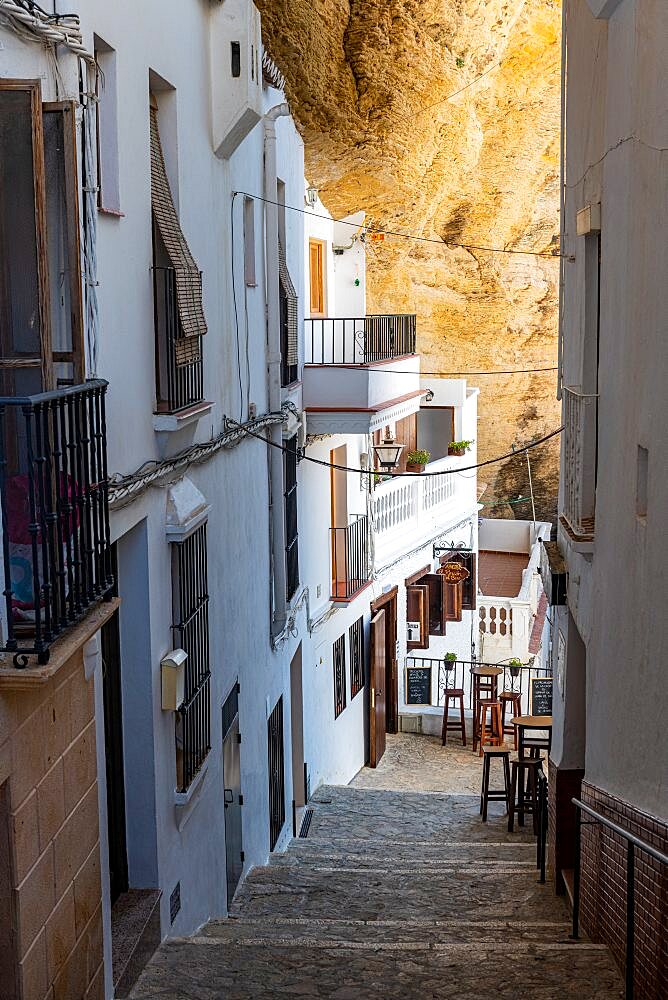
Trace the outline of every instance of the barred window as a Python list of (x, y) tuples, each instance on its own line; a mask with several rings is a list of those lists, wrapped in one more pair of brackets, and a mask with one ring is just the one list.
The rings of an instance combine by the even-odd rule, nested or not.
[(361, 616), (349, 629), (350, 670), (351, 674), (351, 700), (364, 687), (365, 681), (365, 664), (363, 619)]
[(345, 657), (345, 634), (336, 640), (333, 646), (334, 695), (335, 718), (341, 714), (346, 706), (346, 680)]
[(299, 584), (298, 531), (297, 491), (297, 440), (296, 435), (286, 442), (286, 449), (284, 455), (284, 473), (285, 491), (284, 495), (285, 509), (286, 547), (286, 596), (288, 601), (294, 596)]
[(185, 667), (185, 687), (184, 700), (176, 716), (176, 742), (177, 786), (180, 791), (186, 791), (210, 751), (210, 687), (207, 554), (207, 528), (205, 523), (185, 540), (174, 544), (173, 565), (173, 628), (175, 648), (182, 648), (188, 655)]
[(285, 789), (284, 766), (283, 711), (283, 699), (281, 695), (267, 721), (268, 749), (269, 812), (270, 851), (274, 849), (285, 821)]

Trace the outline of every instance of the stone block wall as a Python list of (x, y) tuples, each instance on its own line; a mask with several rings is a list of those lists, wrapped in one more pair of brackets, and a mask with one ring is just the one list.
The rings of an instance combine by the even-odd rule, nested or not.
[[(581, 907), (582, 929), (594, 940), (605, 942), (611, 949), (620, 967), (625, 968), (626, 920), (626, 840), (599, 824), (582, 828)], [(668, 996), (668, 871), (650, 857), (637, 850), (635, 888), (635, 1000), (659, 1000)], [(585, 781), (582, 786), (582, 800), (613, 821), (668, 854), (668, 823), (643, 812), (632, 805)]]
[(78, 650), (43, 684), (17, 689), (0, 686), (0, 895), (5, 901), (0, 913), (3, 929), (9, 927), (9, 939), (0, 950), (0, 977), (3, 1000), (102, 1000), (104, 993), (102, 957), (102, 926), (99, 827), (93, 680), (85, 679), (82, 650)]

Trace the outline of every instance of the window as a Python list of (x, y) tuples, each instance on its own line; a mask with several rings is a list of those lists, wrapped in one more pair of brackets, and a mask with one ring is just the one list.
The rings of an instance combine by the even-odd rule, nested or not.
[(324, 245), (321, 241), (309, 240), (310, 304), (310, 311), (312, 316), (323, 316), (325, 312), (324, 279)]
[(292, 384), (298, 379), (298, 298), (288, 270), (284, 243), (279, 239), (279, 284), (281, 335), (281, 380), (284, 387)]
[(244, 266), (245, 284), (249, 287), (256, 287), (256, 276), (255, 220), (254, 205), (254, 199), (250, 197), (244, 197), (244, 210), (243, 221), (244, 243)]
[(284, 454), (284, 475), (285, 491), (284, 495), (286, 546), (286, 596), (288, 601), (294, 596), (299, 584), (298, 527), (297, 488), (297, 439), (295, 435), (286, 442), (286, 450)]
[(333, 645), (333, 667), (334, 689), (334, 710), (336, 719), (342, 713), (346, 706), (346, 678), (345, 655), (345, 633), (335, 641)]
[(274, 850), (285, 821), (285, 790), (284, 765), (283, 710), (283, 700), (281, 696), (278, 700), (267, 722), (268, 750), (269, 815), (270, 850)]
[(0, 393), (7, 395), (27, 395), (65, 385), (80, 384), (84, 379), (83, 318), (80, 261), (75, 110), (73, 103), (42, 104), (39, 81), (0, 80)]
[(350, 670), (351, 672), (351, 699), (353, 699), (358, 692), (363, 689), (365, 682), (365, 659), (363, 618), (361, 616), (349, 629)]
[(158, 413), (175, 413), (203, 400), (202, 338), (207, 330), (202, 301), (202, 278), (179, 222), (166, 169), (159, 127), (159, 113), (156, 99), (152, 95), (150, 113), (151, 172), (151, 199), (153, 223), (153, 270), (156, 349), (156, 400)]
[(182, 648), (188, 655), (185, 667), (185, 693), (183, 703), (177, 714), (176, 727), (177, 786), (180, 791), (186, 791), (210, 751), (210, 687), (207, 550), (207, 528), (205, 523), (183, 541), (174, 544), (173, 563), (173, 628), (175, 648)]
[(98, 36), (94, 36), (94, 52), (98, 70), (96, 85), (97, 102), (96, 106), (97, 126), (97, 134), (98, 206), (100, 210), (113, 214), (120, 215), (118, 118), (117, 76), (116, 51)]

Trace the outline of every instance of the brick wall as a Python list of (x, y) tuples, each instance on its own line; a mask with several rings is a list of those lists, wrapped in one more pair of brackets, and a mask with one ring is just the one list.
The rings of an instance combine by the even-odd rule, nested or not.
[(572, 803), (572, 798), (581, 796), (581, 787), (584, 771), (580, 769), (559, 769), (549, 760), (548, 842), (548, 866), (554, 877), (554, 881), (556, 892), (562, 894), (565, 888), (560, 873), (565, 870), (573, 870), (575, 863), (575, 809)]
[(3, 947), (3, 987), (14, 980), (12, 1000), (103, 1000), (101, 892), (93, 680), (85, 680), (82, 654), (79, 650), (44, 684), (19, 690), (0, 688), (0, 828), (0, 870), (11, 893), (11, 922), (10, 947)]
[[(607, 943), (623, 971), (625, 963), (626, 907), (626, 842), (620, 837), (599, 825), (582, 828), (581, 915), (582, 927), (594, 940)], [(664, 1000), (668, 995), (668, 872), (646, 854), (636, 853), (635, 908), (635, 1000)], [(607, 817), (668, 854), (668, 824), (637, 809), (633, 806), (588, 783), (582, 782), (582, 799)]]

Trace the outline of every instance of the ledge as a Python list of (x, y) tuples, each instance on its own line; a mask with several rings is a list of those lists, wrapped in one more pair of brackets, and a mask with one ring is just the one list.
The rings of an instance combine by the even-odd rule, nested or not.
[(369, 580), (349, 597), (333, 595), (330, 596), (330, 602), (335, 605), (348, 605), (352, 603), (373, 584), (373, 580)]
[(19, 690), (39, 687), (50, 681), (53, 676), (72, 659), (112, 616), (120, 605), (120, 598), (114, 598), (108, 601), (102, 601), (97, 605), (77, 624), (71, 627), (50, 646), (50, 658), (46, 665), (37, 665), (37, 656), (29, 656), (35, 665), (20, 669), (9, 665), (13, 654), (0, 655), (0, 690)]
[(208, 768), (211, 751), (207, 756), (185, 792), (174, 791), (174, 811), (176, 824), (180, 833), (189, 818), (199, 798)]
[(153, 427), (156, 432), (163, 432), (172, 433), (178, 431), (191, 424), (194, 423), (211, 411), (213, 407), (213, 402), (204, 401), (191, 407), (173, 414), (165, 413), (153, 413)]

